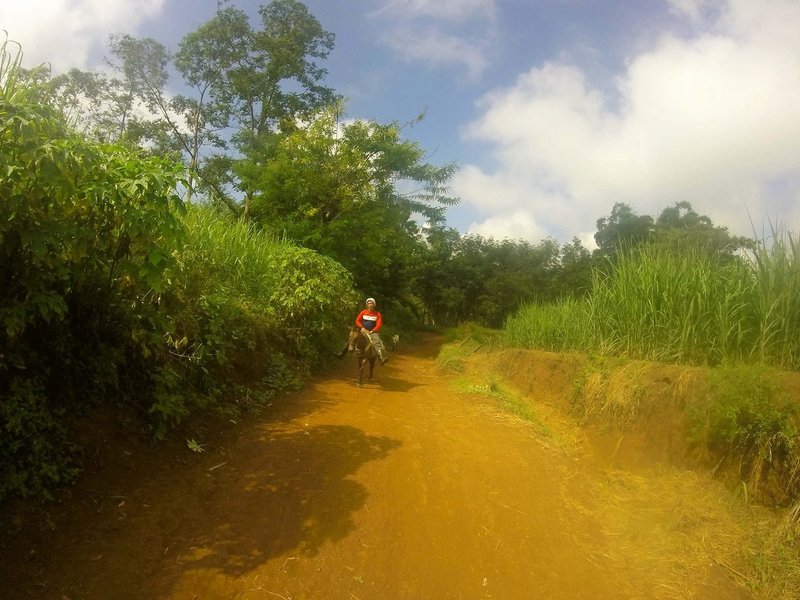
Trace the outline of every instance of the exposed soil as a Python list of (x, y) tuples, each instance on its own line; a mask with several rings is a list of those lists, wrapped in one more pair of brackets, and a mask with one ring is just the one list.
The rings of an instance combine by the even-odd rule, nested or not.
[[(733, 536), (709, 499), (723, 493), (710, 482), (676, 471), (619, 472), (600, 460), (577, 428), (552, 407), (542, 404), (534, 422), (514, 418), (490, 395), (459, 392), (453, 384), (458, 377), (438, 370), (435, 360), (441, 340), (430, 336), (413, 348), (401, 348), (385, 367), (377, 367), (375, 381), (358, 389), (353, 358), (276, 405), (257, 420), (201, 440), (206, 452), (192, 453), (183, 442), (142, 448), (122, 436), (107, 441), (105, 467), (90, 470), (63, 501), (31, 523), (35, 511), (26, 511), (8, 526), (17, 533), (0, 544), (0, 597), (10, 599), (312, 599), (373, 600), (711, 598), (719, 600), (747, 598), (731, 575), (737, 570), (713, 541)], [(664, 484), (678, 491), (670, 497), (658, 492)], [(547, 386), (542, 372), (536, 385)]]

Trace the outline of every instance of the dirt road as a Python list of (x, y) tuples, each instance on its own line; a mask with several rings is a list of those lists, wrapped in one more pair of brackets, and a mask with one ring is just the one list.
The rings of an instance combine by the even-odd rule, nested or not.
[[(488, 398), (454, 391), (451, 376), (436, 369), (437, 339), (431, 337), (417, 347), (396, 353), (371, 384), (356, 388), (351, 356), (333, 373), (320, 378), (263, 421), (239, 429), (224, 442), (209, 443), (202, 454), (183, 449), (178, 462), (162, 450), (129, 451), (129, 470), (81, 484), (71, 504), (54, 507), (47, 527), (4, 548), (9, 585), (0, 590), (0, 597), (71, 599), (285, 599), (398, 600), (700, 598), (745, 598), (723, 567), (711, 561), (689, 568), (681, 560), (683, 541), (665, 546), (662, 541), (702, 535), (690, 524), (665, 533), (664, 520), (672, 508), (608, 503), (599, 491), (618, 484), (607, 470), (597, 468), (585, 447), (560, 443), (555, 422), (544, 429), (510, 416)], [(604, 517), (610, 511), (628, 524), (612, 530)], [(625, 480), (624, 487), (635, 485), (647, 490), (647, 480)], [(641, 537), (640, 549), (620, 543)]]

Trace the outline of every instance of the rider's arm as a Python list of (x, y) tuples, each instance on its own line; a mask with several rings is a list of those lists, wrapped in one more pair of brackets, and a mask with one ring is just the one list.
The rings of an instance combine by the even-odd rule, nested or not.
[(377, 312), (377, 319), (375, 325), (375, 326), (372, 330), (373, 333), (377, 333), (380, 329), (382, 325), (382, 316), (380, 312)]
[(362, 318), (366, 311), (367, 310), (362, 310), (358, 315), (355, 320), (355, 324), (359, 329), (363, 329), (363, 320)]

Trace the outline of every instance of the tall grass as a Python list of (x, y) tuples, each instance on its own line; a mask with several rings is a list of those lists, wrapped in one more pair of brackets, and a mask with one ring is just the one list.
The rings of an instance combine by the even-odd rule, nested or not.
[(247, 299), (253, 309), (265, 311), (276, 282), (272, 259), (280, 251), (281, 243), (269, 234), (256, 231), (252, 225), (234, 221), (200, 205), (188, 211), (184, 220), (187, 228), (189, 241), (181, 256), (186, 273), (185, 283), (191, 296), (200, 296), (204, 294), (221, 294), (243, 301)]
[(770, 248), (762, 244), (752, 258), (751, 262), (755, 278), (754, 296), (753, 300), (755, 316), (756, 340), (752, 353), (752, 358), (763, 364), (769, 364), (793, 370), (800, 368), (800, 296), (800, 248), (791, 233), (776, 232), (774, 228)]
[(707, 365), (727, 363), (757, 363), (793, 370), (800, 370), (800, 249), (790, 233), (774, 232), (771, 244), (762, 243), (750, 257), (735, 261), (725, 260), (703, 250), (687, 248), (679, 252), (665, 246), (649, 245), (623, 254), (608, 272), (595, 271), (591, 293), (586, 300), (568, 300), (550, 306), (528, 305), (507, 321), (505, 329), (510, 342), (523, 347), (540, 348), (556, 351), (574, 350), (659, 361)]
[(591, 318), (604, 350), (610, 353), (667, 362), (686, 362), (694, 364), (718, 364), (726, 359), (740, 360), (746, 333), (752, 329), (747, 308), (753, 282), (750, 271), (741, 263), (722, 264), (715, 256), (700, 250), (688, 249), (678, 255), (665, 246), (652, 245), (639, 251), (623, 254), (608, 277), (595, 273), (589, 302)]
[[(791, 234), (774, 232), (770, 243), (761, 243), (751, 255), (732, 262), (698, 249), (685, 248), (679, 251), (654, 244), (621, 254), (618, 261), (605, 272), (595, 271), (592, 290), (587, 299), (565, 301), (555, 306), (527, 306), (506, 323), (507, 342), (518, 346), (558, 351), (573, 350), (599, 355), (713, 367), (717, 382), (706, 402), (694, 397), (690, 404), (695, 429), (699, 428), (698, 442), (704, 442), (715, 455), (738, 457), (742, 464), (740, 475), (754, 490), (765, 485), (767, 472), (778, 474), (788, 498), (797, 498), (800, 475), (800, 458), (796, 402), (786, 401), (779, 389), (770, 387), (769, 380), (750, 367), (800, 371), (800, 258), (797, 245)], [(605, 386), (597, 391), (605, 406), (636, 406), (636, 385), (623, 391), (625, 402), (618, 402)]]
[(342, 326), (357, 301), (350, 274), (339, 264), (310, 250), (301, 248), (201, 205), (192, 205), (183, 218), (188, 238), (177, 254), (177, 266), (164, 304), (170, 325), (168, 360), (157, 369), (155, 401), (149, 409), (156, 423), (156, 436), (163, 435), (189, 415), (212, 410), (233, 416), (243, 409), (260, 407), (268, 398), (282, 390), (299, 386), (309, 373), (311, 366), (332, 353), (333, 347), (342, 343)]
[[(285, 340), (284, 349), (312, 360), (325, 345), (320, 343), (320, 338), (341, 336), (341, 326), (357, 301), (349, 272), (333, 260), (258, 230), (248, 223), (236, 222), (201, 206), (194, 206), (184, 218), (189, 237), (180, 257), (182, 266), (181, 283), (183, 300), (190, 306), (198, 307), (203, 319), (221, 317), (225, 327), (231, 329), (233, 316), (246, 329), (239, 334), (246, 338), (261, 332), (274, 339)], [(230, 331), (224, 334), (228, 341), (234, 341)]]
[(10, 48), (8, 44), (16, 44), (8, 40), (6, 32), (1, 32), (6, 36), (0, 43), (0, 97), (6, 99), (10, 99), (16, 94), (27, 89), (17, 84), (22, 56), (21, 48), (17, 45)]
[(532, 304), (523, 306), (518, 313), (509, 318), (505, 325), (505, 333), (510, 344), (530, 348), (539, 348), (557, 352), (582, 351), (596, 347), (599, 342), (599, 332), (593, 324), (590, 303), (584, 299), (575, 299), (569, 298), (555, 304), (540, 305)]

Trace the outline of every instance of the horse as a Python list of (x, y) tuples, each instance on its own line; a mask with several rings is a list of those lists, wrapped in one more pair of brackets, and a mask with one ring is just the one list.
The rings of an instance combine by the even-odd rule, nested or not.
[(356, 354), (358, 361), (359, 374), (358, 385), (361, 386), (363, 382), (363, 373), (365, 365), (369, 363), (369, 380), (373, 379), (374, 366), (378, 355), (377, 350), (373, 344), (371, 339), (366, 331), (353, 325), (351, 327), (348, 342), (348, 350)]

